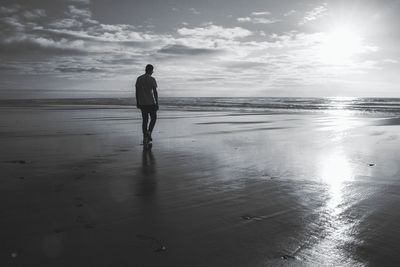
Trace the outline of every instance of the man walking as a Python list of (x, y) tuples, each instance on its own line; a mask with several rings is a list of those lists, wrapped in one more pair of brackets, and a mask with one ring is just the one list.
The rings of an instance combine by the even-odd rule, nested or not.
[[(137, 108), (141, 109), (142, 116), (143, 122), (142, 120), (143, 143), (145, 144), (151, 142), (152, 140), (151, 134), (154, 128), (157, 119), (158, 101), (157, 84), (155, 78), (151, 76), (154, 68), (152, 64), (148, 64), (145, 69), (145, 73), (137, 78), (135, 86), (136, 88), (136, 100)], [(150, 117), (150, 123), (148, 126), (149, 115)]]

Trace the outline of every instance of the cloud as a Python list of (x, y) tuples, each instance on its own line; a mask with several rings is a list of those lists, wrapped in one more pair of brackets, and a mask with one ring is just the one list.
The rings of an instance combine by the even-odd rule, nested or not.
[(19, 5), (13, 5), (9, 7), (1, 6), (0, 9), (0, 14), (4, 14), (7, 15), (15, 13), (21, 9), (21, 6)]
[(178, 33), (183, 36), (190, 36), (215, 38), (230, 39), (234, 39), (246, 37), (252, 35), (252, 32), (246, 29), (240, 27), (226, 28), (221, 26), (213, 25), (208, 25), (204, 27), (186, 28), (186, 27), (178, 29)]
[(297, 11), (293, 9), (283, 14), (283, 16), (287, 17), (292, 15), (296, 13)]
[(387, 58), (382, 61), (385, 63), (392, 64), (396, 64), (400, 62), (396, 59)]
[[(271, 38), (277, 42), (270, 48), (286, 52), (282, 53), (279, 53), (280, 57), (277, 61), (281, 64), (288, 64), (283, 68), (290, 71), (293, 71), (291, 77), (296, 77), (298, 73), (304, 77), (310, 77), (311, 81), (315, 81), (316, 79), (331, 78), (352, 73), (357, 73), (366, 71), (375, 68), (373, 65), (356, 59), (349, 58), (340, 62), (328, 62), (324, 59), (325, 55), (320, 52), (324, 51), (324, 47), (330, 36), (325, 33), (302, 33), (293, 31), (280, 35), (272, 35)], [(363, 43), (358, 52), (360, 54), (370, 54), (375, 52), (377, 48), (366, 43)]]
[(73, 67), (58, 67), (54, 69), (57, 70), (55, 71), (70, 73), (85, 73), (83, 72), (96, 73), (103, 72), (103, 70), (98, 68), (91, 67), (91, 68)]
[(51, 48), (65, 50), (71, 49), (78, 50), (85, 50), (84, 41), (80, 40), (73, 40), (73, 41), (65, 39), (64, 38), (60, 40), (56, 40), (40, 37), (34, 37), (36, 38), (31, 38), (30, 41), (37, 44), (42, 47), (46, 48)]
[(59, 29), (79, 28), (83, 27), (83, 23), (75, 19), (67, 18), (66, 19), (58, 20), (53, 22), (48, 25), (50, 26)]
[(254, 24), (272, 24), (278, 22), (278, 20), (263, 18), (255, 18), (245, 17), (244, 17), (237, 18), (237, 21), (242, 22), (250, 22)]
[(128, 57), (125, 55), (104, 55), (96, 61), (102, 64), (103, 64), (115, 66), (116, 65), (121, 66), (119, 65), (131, 66), (135, 65), (139, 63), (140, 63), (139, 58), (135, 57)]
[(199, 55), (215, 54), (218, 51), (214, 49), (197, 48), (187, 47), (189, 46), (174, 44), (176, 45), (169, 45), (164, 47), (159, 50), (158, 51), (158, 52), (163, 54), (180, 55), (194, 56)]
[(194, 14), (197, 15), (199, 15), (201, 13), (194, 8), (190, 8), (189, 11)]
[(262, 67), (265, 67), (269, 64), (266, 62), (248, 61), (244, 59), (243, 60), (233, 61), (228, 61), (224, 62), (224, 66), (225, 66), (230, 69), (254, 69)]
[(240, 22), (251, 22), (252, 19), (249, 17), (240, 17), (236, 19)]
[(263, 16), (272, 14), (268, 11), (264, 11), (260, 12), (252, 12), (251, 15), (256, 16)]
[(18, 67), (14, 66), (10, 64), (0, 64), (0, 71), (14, 71), (18, 70)]
[[(0, 19), (2, 26), (0, 33), (0, 54), (4, 61), (5, 66), (15, 66), (11, 68), (7, 67), (8, 72), (35, 74), (42, 73), (66, 77), (73, 79), (86, 79), (90, 76), (94, 77), (111, 79), (112, 73), (117, 73), (120, 77), (127, 74), (129, 69), (133, 66), (142, 65), (150, 55), (155, 56), (159, 55), (160, 59), (179, 54), (206, 54), (206, 49), (197, 48), (189, 46), (185, 47), (172, 46), (178, 42), (168, 35), (164, 34), (155, 34), (149, 31), (127, 24), (103, 24), (92, 19), (92, 14), (89, 9), (69, 5), (64, 13), (65, 17), (54, 20), (51, 15), (41, 20), (37, 23), (26, 23), (23, 8), (21, 12), (22, 16), (7, 16)], [(46, 13), (35, 10), (32, 14), (42, 15)], [(11, 65), (15, 61), (19, 64)], [(102, 68), (97, 68), (100, 63)], [(117, 70), (112, 66), (118, 66)], [(6, 71), (3, 67), (2, 72)]]
[(73, 18), (91, 18), (92, 14), (90, 10), (87, 8), (77, 8), (73, 5), (69, 5), (68, 8), (69, 10), (65, 14)]
[(11, 16), (13, 17), (6, 17), (0, 18), (0, 22), (4, 23), (5, 25), (6, 26), (1, 28), (0, 34), (6, 30), (6, 29), (10, 31), (20, 32), (24, 31), (25, 27), (25, 25), (15, 16)]
[(90, 0), (68, 0), (71, 2), (79, 3), (86, 4), (90, 4)]
[(32, 10), (28, 10), (23, 13), (24, 17), (28, 19), (36, 19), (41, 17), (45, 17), (46, 15), (46, 13), (44, 9), (34, 9)]
[(40, 52), (46, 55), (62, 55), (79, 54), (86, 53), (86, 50), (84, 46), (84, 42), (81, 40), (70, 40), (64, 39), (56, 40), (37, 36), (27, 35), (20, 35), (16, 37), (10, 38), (0, 41), (0, 54), (4, 54), (6, 55), (12, 53), (16, 54), (22, 57), (26, 54), (33, 56), (36, 53)]
[(259, 12), (252, 12), (250, 16), (245, 17), (241, 17), (237, 18), (237, 21), (242, 23), (246, 22), (256, 24), (272, 24), (277, 22), (280, 21), (273, 18), (267, 18), (271, 13), (267, 11), (261, 11)]
[[(81, 40), (85, 42), (85, 46), (88, 52), (97, 52), (109, 49), (124, 49), (125, 53), (131, 51), (126, 49), (126, 47), (141, 49), (146, 47), (151, 48), (153, 44), (157, 44), (157, 48), (165, 44), (164, 40), (168, 40), (169, 36), (161, 34), (154, 34), (147, 31), (143, 32), (130, 25), (120, 24), (114, 25), (104, 24), (88, 25), (72, 18), (66, 20), (53, 22), (49, 24), (50, 28), (42, 28), (34, 30), (42, 35), (40, 36), (47, 36), (59, 39), (60, 38), (64, 38), (70, 40)], [(70, 26), (78, 26), (75, 28)]]
[(299, 23), (299, 25), (303, 25), (311, 21), (317, 20), (318, 19), (327, 15), (327, 11), (328, 11), (326, 2), (320, 6), (318, 6), (307, 12), (306, 13), (305, 15)]

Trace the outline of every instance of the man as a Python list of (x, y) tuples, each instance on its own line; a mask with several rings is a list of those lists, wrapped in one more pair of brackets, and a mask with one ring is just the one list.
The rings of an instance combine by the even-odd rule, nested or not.
[[(154, 128), (156, 122), (158, 106), (158, 101), (157, 84), (155, 78), (151, 76), (154, 68), (151, 64), (147, 64), (145, 70), (145, 74), (138, 77), (135, 85), (136, 89), (136, 96), (137, 108), (141, 109), (142, 116), (143, 122), (142, 120), (143, 143), (146, 143), (152, 140), (151, 134)], [(149, 115), (150, 117), (150, 124), (148, 125)]]

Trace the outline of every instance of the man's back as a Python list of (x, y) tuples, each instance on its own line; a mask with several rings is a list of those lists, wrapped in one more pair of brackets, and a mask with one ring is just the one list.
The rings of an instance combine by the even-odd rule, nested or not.
[(154, 95), (154, 91), (157, 87), (157, 85), (156, 81), (152, 76), (147, 74), (143, 74), (137, 78), (136, 85), (136, 96), (138, 105), (142, 106), (143, 105), (156, 105), (157, 103)]

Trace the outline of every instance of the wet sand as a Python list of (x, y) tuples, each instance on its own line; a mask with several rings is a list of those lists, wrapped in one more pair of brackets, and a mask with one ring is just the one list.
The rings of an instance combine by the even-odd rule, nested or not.
[(400, 212), (398, 208), (400, 201), (400, 134), (399, 118), (392, 115), (332, 111), (328, 112), (273, 112), (269, 113), (160, 111), (154, 135), (154, 144), (151, 150), (143, 150), (141, 144), (140, 115), (136, 109), (124, 107), (78, 106), (9, 107), (0, 109), (1, 178), (0, 182), (1, 238), (0, 266), (307, 266), (394, 266), (400, 264)]

